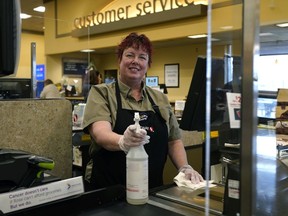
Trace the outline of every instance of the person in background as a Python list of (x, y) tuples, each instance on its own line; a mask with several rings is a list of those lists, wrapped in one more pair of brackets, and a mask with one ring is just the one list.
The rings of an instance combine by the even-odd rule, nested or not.
[(44, 99), (53, 98), (61, 98), (61, 97), (60, 93), (58, 89), (51, 79), (46, 79), (44, 82), (44, 87), (41, 93), (40, 94), (40, 98)]
[(84, 96), (84, 100), (86, 101), (90, 90), (91, 86), (96, 85), (102, 83), (102, 78), (100, 72), (97, 70), (93, 69), (91, 70), (90, 70), (86, 73), (83, 81), (82, 94)]
[[(163, 185), (163, 172), (168, 154), (177, 169), (181, 172), (185, 173), (186, 178), (190, 180), (194, 183), (198, 183), (204, 181), (201, 175), (188, 164), (185, 148), (181, 140), (181, 134), (177, 120), (174, 115), (168, 99), (166, 95), (145, 85), (143, 81), (148, 69), (151, 65), (152, 59), (152, 46), (150, 41), (144, 34), (131, 33), (119, 44), (117, 52), (119, 67), (119, 76), (115, 83), (95, 85), (91, 89), (87, 101), (84, 116), (83, 127), (85, 132), (89, 132), (92, 138), (92, 143), (90, 147), (91, 161), (87, 164), (85, 180), (88, 182), (89, 189), (96, 189), (118, 184), (126, 186), (126, 154), (132, 146), (143, 145), (149, 157), (149, 189)], [(136, 133), (133, 120), (135, 112), (140, 112), (140, 122), (141, 128), (139, 133)]]

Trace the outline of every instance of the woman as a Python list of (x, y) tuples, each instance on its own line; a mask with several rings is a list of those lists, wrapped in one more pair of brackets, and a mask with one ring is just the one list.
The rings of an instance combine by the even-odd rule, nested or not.
[[(126, 153), (130, 147), (145, 144), (145, 149), (149, 157), (149, 188), (160, 186), (163, 184), (163, 171), (167, 156), (168, 154), (176, 168), (185, 173), (187, 178), (191, 179), (192, 182), (197, 183), (203, 180), (202, 176), (188, 165), (186, 154), (180, 135), (180, 130), (176, 119), (173, 113), (169, 102), (166, 96), (161, 92), (145, 86), (143, 81), (146, 73), (152, 62), (151, 56), (152, 52), (152, 48), (150, 40), (143, 34), (139, 35), (135, 33), (131, 33), (119, 44), (117, 52), (119, 67), (119, 77), (116, 82), (109, 84), (103, 84), (92, 87), (87, 100), (84, 117), (84, 125), (85, 131), (89, 131), (93, 141), (90, 149), (90, 153), (92, 158), (87, 166), (85, 178), (94, 189), (119, 184), (126, 185)], [(140, 133), (136, 133), (133, 120), (135, 112), (139, 112), (141, 117), (140, 124), (141, 126)]]

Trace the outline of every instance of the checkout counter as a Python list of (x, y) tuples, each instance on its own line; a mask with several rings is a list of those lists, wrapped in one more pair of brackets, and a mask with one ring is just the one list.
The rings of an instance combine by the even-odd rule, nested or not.
[[(204, 189), (199, 189), (194, 191), (189, 189), (178, 187), (174, 184), (170, 184), (150, 190), (148, 204), (136, 206), (128, 204), (125, 199), (125, 188), (121, 186), (115, 186), (92, 191), (87, 191), (77, 195), (25, 209), (6, 215), (27, 215), (31, 216), (36, 215), (48, 215), (65, 213), (65, 215), (80, 215), (84, 216), (97, 215), (101, 216), (136, 215), (147, 215), (152, 216), (165, 215), (169, 216), (184, 215), (205, 215), (205, 194)], [(280, 160), (276, 157), (277, 153), (274, 142), (275, 138), (272, 130), (259, 129), (257, 140), (257, 182), (255, 190), (256, 203), (255, 210), (255, 215), (286, 215), (286, 206), (288, 202), (288, 161), (287, 157)], [(225, 202), (225, 190), (224, 186), (218, 185), (210, 189), (210, 201), (209, 215), (223, 215), (223, 211)], [(235, 214), (225, 214), (228, 215), (237, 215)]]

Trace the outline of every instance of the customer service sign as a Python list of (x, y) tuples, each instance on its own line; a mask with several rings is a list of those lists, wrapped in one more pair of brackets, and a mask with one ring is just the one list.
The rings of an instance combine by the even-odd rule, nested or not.
[[(130, 0), (131, 4), (109, 9), (105, 9), (97, 13), (97, 12), (93, 11), (89, 14), (74, 19), (74, 24), (75, 28), (79, 29), (85, 27), (104, 24), (140, 16), (156, 13), (179, 8), (194, 4), (194, 0), (153, 0), (151, 1), (131, 1)], [(120, 1), (115, 1), (118, 2)]]

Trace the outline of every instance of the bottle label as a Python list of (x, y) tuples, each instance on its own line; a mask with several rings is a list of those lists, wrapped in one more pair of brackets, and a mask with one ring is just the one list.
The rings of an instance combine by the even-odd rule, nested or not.
[(131, 199), (143, 199), (148, 197), (148, 159), (144, 159), (146, 160), (127, 160), (127, 183), (126, 187), (127, 193), (127, 197)]

